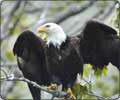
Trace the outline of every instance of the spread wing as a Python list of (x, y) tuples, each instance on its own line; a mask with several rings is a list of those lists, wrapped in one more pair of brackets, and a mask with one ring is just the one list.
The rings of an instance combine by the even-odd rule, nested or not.
[(98, 68), (102, 68), (104, 65), (108, 65), (109, 61), (110, 62), (117, 67), (120, 68), (120, 39), (117, 35), (117, 32), (112, 28), (104, 24), (94, 20), (91, 20), (87, 22), (85, 27), (82, 33), (82, 35), (80, 43), (80, 50), (82, 55), (84, 59), (85, 64), (86, 63), (89, 63), (93, 65)]
[[(14, 46), (13, 51), (13, 52), (17, 57), (17, 59), (18, 65), (24, 76), (25, 77), (32, 81), (36, 82), (41, 85), (42, 84), (44, 85), (48, 83), (49, 81), (49, 76), (46, 70), (45, 59), (44, 49), (42, 43), (44, 42), (39, 38), (32, 32), (28, 30), (27, 30), (20, 34), (20, 35), (17, 39)], [(29, 87), (31, 92), (34, 99), (35, 100), (39, 100), (40, 98), (40, 90), (32, 86), (33, 85), (28, 84)]]
[(94, 34), (100, 35), (97, 33), (100, 33), (106, 35), (117, 35), (117, 33), (113, 28), (98, 21), (94, 20), (89, 20), (86, 24), (86, 25), (83, 31), (85, 33), (83, 34), (90, 35), (88, 34), (92, 35), (96, 35)]

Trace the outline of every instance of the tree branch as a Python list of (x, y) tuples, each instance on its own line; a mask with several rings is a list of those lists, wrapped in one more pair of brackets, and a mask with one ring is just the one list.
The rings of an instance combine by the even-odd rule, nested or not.
[(19, 78), (16, 78), (12, 75), (14, 74), (10, 75), (4, 78), (1, 78), (0, 80), (9, 81), (23, 81), (33, 85), (34, 87), (38, 88), (43, 91), (44, 91), (53, 95), (53, 97), (62, 98), (67, 96), (67, 93), (62, 91), (53, 90), (49, 90), (45, 87), (40, 86), (40, 85), (35, 82), (31, 81), (28, 79), (23, 77)]
[(11, 27), (9, 32), (2, 38), (1, 37), (1, 41), (5, 39), (11, 35), (13, 32), (14, 34), (14, 31), (17, 25), (21, 18), (24, 13), (24, 9), (27, 2), (25, 0), (25, 2), (20, 13), (17, 15), (15, 22), (14, 22), (12, 27)]
[(97, 1), (95, 0), (93, 0), (89, 2), (88, 3), (83, 5), (80, 7), (78, 7), (71, 5), (63, 12), (62, 12), (57, 15), (52, 19), (49, 19), (49, 20), (42, 22), (45, 23), (50, 22), (54, 22), (58, 24), (59, 24), (68, 18), (75, 15), (79, 13), (82, 13), (83, 12), (91, 6)]
[(46, 5), (44, 7), (43, 11), (40, 16), (39, 20), (37, 24), (41, 25), (41, 24), (45, 22), (47, 20), (45, 18), (48, 12), (50, 5), (51, 1), (49, 1), (51, 0), (47, 1)]
[[(102, 97), (97, 95), (91, 90), (90, 89), (89, 93), (85, 93), (88, 95), (96, 97), (98, 100), (104, 100), (106, 99)], [(89, 82), (85, 79), (83, 77), (83, 81), (84, 81), (89, 85), (87, 86), (91, 86), (91, 79)]]
[[(85, 23), (83, 23), (83, 25), (82, 26), (77, 28), (74, 32), (70, 32), (70, 36), (75, 36), (79, 34), (80, 34), (84, 27)], [(97, 18), (102, 14), (103, 14), (105, 9), (102, 9), (96, 13), (91, 19), (95, 18)], [(84, 22), (86, 22), (89, 20), (91, 20), (89, 19)], [(76, 22), (75, 24), (71, 27), (75, 26)]]
[(103, 15), (104, 16), (102, 16), (98, 19), (104, 21), (111, 13), (115, 8), (115, 6), (117, 3), (117, 1), (114, 1), (113, 4), (112, 3), (108, 9), (107, 9)]
[[(105, 8), (103, 8), (99, 11), (91, 18), (86, 21), (86, 22), (91, 19), (97, 19), (103, 21), (109, 16), (115, 7), (116, 3), (115, 0), (109, 7)], [(85, 23), (81, 26), (83, 27), (80, 27), (75, 31), (69, 34), (71, 34), (71, 36), (74, 36), (79, 35), (82, 30), (83, 30)]]
[(19, 0), (17, 1), (16, 2), (10, 13), (9, 13), (7, 17), (3, 23), (1, 27), (1, 39), (5, 39), (3, 38), (7, 36), (5, 35), (9, 35), (7, 33), (7, 29), (9, 26), (10, 21), (11, 23), (12, 17), (17, 10), (19, 8), (22, 1), (20, 0)]
[(69, 7), (66, 11), (61, 13), (54, 18), (55, 19), (54, 22), (58, 24), (62, 22), (67, 19), (67, 18), (77, 14), (80, 13), (81, 13), (94, 4), (96, 0), (91, 0), (91, 1), (79, 8), (77, 8), (77, 7), (72, 5), (72, 6)]
[[(40, 86), (40, 85), (35, 82), (32, 81), (28, 79), (23, 77), (19, 77), (19, 78), (14, 76), (14, 74), (12, 74), (8, 75), (7, 72), (6, 73), (4, 69), (0, 70), (2, 71), (5, 76), (6, 77), (1, 77), (0, 80), (3, 81), (21, 81), (31, 84), (35, 87), (42, 90), (43, 91), (47, 92), (48, 93), (52, 94), (52, 98), (51, 99), (53, 100), (55, 97), (60, 98), (65, 98), (67, 95), (67, 93), (63, 91), (53, 90), (48, 90), (47, 87)], [(84, 93), (87, 95), (95, 97), (99, 100), (105, 100), (109, 98), (105, 98), (104, 98), (95, 94), (92, 90), (91, 88), (89, 91), (90, 92)], [(84, 82), (85, 81), (88, 85), (89, 87), (91, 84), (91, 82), (89, 82), (84, 78), (82, 78)], [(120, 95), (118, 95), (116, 96), (110, 97), (110, 98), (114, 98), (115, 99), (120, 97)]]
[(41, 90), (51, 94), (54, 96), (52, 97), (62, 98), (67, 96), (67, 93), (63, 91), (53, 90), (48, 90), (47, 87), (43, 87), (38, 84), (35, 82), (29, 80), (29, 79), (22, 77), (18, 78), (13, 75), (15, 74), (12, 74), (8, 75), (7, 72), (6, 73), (4, 69), (0, 70), (4, 73), (5, 77), (1, 77), (0, 80), (3, 81), (23, 81), (27, 83), (31, 84), (35, 87), (41, 89)]

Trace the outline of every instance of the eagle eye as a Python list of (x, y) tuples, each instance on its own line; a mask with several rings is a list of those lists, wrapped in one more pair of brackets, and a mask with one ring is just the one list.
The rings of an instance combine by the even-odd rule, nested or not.
[(50, 27), (50, 25), (46, 25), (46, 27)]

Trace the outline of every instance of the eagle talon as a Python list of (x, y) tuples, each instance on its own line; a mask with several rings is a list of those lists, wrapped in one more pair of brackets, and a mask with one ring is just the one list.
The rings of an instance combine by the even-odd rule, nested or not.
[(49, 90), (57, 90), (58, 89), (57, 84), (51, 84), (46, 88)]
[(66, 100), (76, 100), (76, 98), (71, 89), (69, 87), (67, 91), (67, 95), (65, 99)]

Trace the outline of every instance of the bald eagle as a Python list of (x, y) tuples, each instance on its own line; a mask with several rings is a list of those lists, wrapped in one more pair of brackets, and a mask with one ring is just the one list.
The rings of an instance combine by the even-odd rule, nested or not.
[[(83, 61), (81, 55), (79, 51), (79, 46), (78, 48), (79, 42), (77, 41), (73, 41), (76, 40), (72, 38), (67, 36), (64, 32), (62, 28), (58, 25), (54, 23), (47, 23), (43, 25), (39, 27), (38, 26), (37, 32), (39, 33), (43, 33), (47, 35), (47, 38), (44, 40), (37, 36), (32, 32), (28, 30), (23, 32), (18, 38), (15, 43), (13, 50), (14, 54), (17, 55), (17, 59), (19, 68), (20, 68), (23, 73), (24, 77), (36, 82), (41, 85), (45, 85), (50, 83), (50, 82), (63, 85), (63, 89), (67, 89), (70, 90), (71, 86), (72, 86), (76, 79), (77, 73), (81, 73), (82, 75), (83, 69)], [(33, 85), (28, 84), (34, 100), (38, 100), (40, 99), (39, 92), (40, 94), (40, 90), (32, 86)]]
[(82, 33), (79, 37), (81, 41), (80, 42), (80, 51), (84, 60), (84, 63), (89, 63), (93, 65), (95, 69), (99, 68), (102, 69), (104, 65), (105, 66), (108, 65), (109, 61), (110, 62), (114, 65), (120, 70), (120, 39), (118, 35), (117, 37), (117, 32), (112, 28), (98, 21), (94, 20), (89, 20), (86, 24), (85, 28), (84, 28)]
[[(52, 82), (58, 84), (63, 84), (63, 88), (68, 89), (66, 88), (70, 88), (73, 84), (76, 78), (77, 73), (81, 73), (82, 75), (83, 69), (83, 63), (89, 63), (95, 66), (95, 68), (103, 68), (103, 66), (108, 64), (110, 62), (114, 65), (120, 70), (120, 38), (118, 38), (117, 33), (115, 30), (108, 26), (104, 24), (94, 20), (91, 20), (87, 22), (85, 27), (82, 33), (74, 38), (72, 37), (68, 37), (60, 26), (54, 23), (47, 23), (39, 27), (38, 26), (37, 32), (39, 33), (43, 33), (47, 35), (46, 39), (44, 40), (39, 37), (32, 32), (28, 30), (27, 30), (20, 34), (20, 35), (16, 41), (13, 50), (14, 54), (17, 55), (17, 59), (18, 65), (20, 69), (23, 73), (24, 77), (36, 82), (41, 85), (47, 85), (51, 83)], [(29, 84), (28, 85), (29, 87), (34, 100), (39, 100), (40, 98), (40, 90), (36, 88)]]

